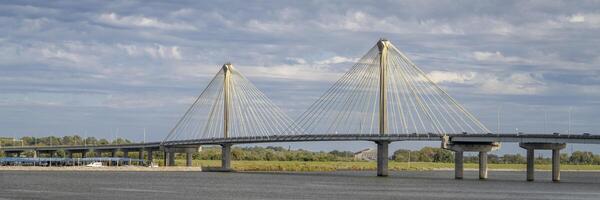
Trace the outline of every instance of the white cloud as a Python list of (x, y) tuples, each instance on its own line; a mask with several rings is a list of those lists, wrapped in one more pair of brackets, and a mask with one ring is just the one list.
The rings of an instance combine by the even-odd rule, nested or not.
[(115, 13), (104, 13), (99, 16), (98, 19), (101, 22), (112, 25), (128, 27), (142, 27), (155, 28), (167, 30), (197, 30), (194, 26), (184, 23), (179, 22), (177, 23), (167, 23), (155, 18), (152, 18), (139, 15), (131, 16), (120, 16)]
[(117, 44), (117, 47), (122, 49), (126, 51), (128, 55), (132, 56), (136, 56), (147, 55), (153, 58), (159, 59), (170, 59), (181, 60), (182, 58), (181, 52), (179, 46), (166, 46), (157, 44), (150, 46), (146, 46), (140, 47), (136, 45)]
[(569, 22), (576, 23), (585, 22), (585, 16), (580, 14), (577, 14), (570, 16), (568, 19)]
[(40, 53), (44, 58), (51, 59), (59, 59), (77, 63), (81, 62), (82, 60), (81, 56), (77, 54), (69, 52), (64, 49), (59, 48), (54, 46), (53, 46), (48, 47), (39, 49)]
[(360, 59), (356, 58), (351, 58), (340, 56), (335, 56), (324, 60), (316, 61), (315, 64), (324, 65), (334, 64), (345, 63), (353, 63), (358, 61)]
[(438, 71), (433, 71), (427, 74), (427, 75), (433, 82), (438, 83), (446, 83), (444, 82), (453, 83), (465, 83), (470, 81), (474, 79), (477, 73), (473, 72), (469, 72), (461, 73), (456, 72)]
[(517, 57), (509, 57), (505, 56), (500, 52), (498, 51), (494, 52), (478, 51), (474, 51), (476, 52), (472, 52), (472, 56), (475, 60), (480, 61), (502, 62), (513, 62), (520, 61), (523, 60)]
[(478, 77), (480, 84), (479, 88), (481, 92), (489, 94), (506, 95), (533, 95), (543, 93), (547, 88), (546, 84), (541, 80), (537, 77), (531, 74), (523, 73), (514, 73), (507, 77), (503, 77), (503, 78), (489, 74)]

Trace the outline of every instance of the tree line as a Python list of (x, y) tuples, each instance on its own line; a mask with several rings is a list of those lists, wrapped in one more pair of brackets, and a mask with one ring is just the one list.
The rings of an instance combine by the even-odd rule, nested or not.
[[(354, 152), (333, 150), (328, 152), (324, 151), (315, 152), (301, 149), (293, 150), (280, 147), (262, 147), (256, 146), (254, 147), (236, 147), (232, 148), (232, 159), (237, 160), (268, 161), (357, 161), (354, 157)], [(98, 139), (94, 137), (83, 138), (77, 135), (72, 136), (54, 137), (56, 136), (39, 137), (24, 136), (18, 140), (12, 138), (0, 137), (0, 146), (45, 146), (68, 145), (85, 145), (128, 144), (130, 140), (120, 138), (110, 141), (106, 139)], [(425, 147), (419, 150), (413, 150), (399, 149), (392, 154), (391, 160), (399, 162), (429, 162), (454, 163), (454, 152), (439, 148), (429, 147)], [(576, 151), (571, 154), (565, 153), (561, 154), (561, 162), (566, 164), (595, 165), (600, 165), (600, 156), (586, 151)], [(495, 164), (525, 164), (526, 160), (525, 156), (518, 154), (506, 154), (502, 155), (488, 154), (488, 162)], [(209, 160), (219, 160), (221, 157), (221, 148), (215, 147), (206, 147), (200, 152), (193, 154), (194, 159)], [(477, 163), (479, 158), (475, 156), (464, 155), (464, 162), (469, 163)], [(539, 156), (535, 158), (535, 163), (547, 164), (551, 163), (551, 159)], [(163, 155), (157, 155), (156, 158), (161, 159)], [(0, 156), (4, 156), (1, 151)]]
[[(301, 149), (297, 150), (292, 150), (281, 147), (260, 147), (234, 147), (232, 150), (232, 159), (237, 160), (270, 161), (357, 161), (354, 157), (354, 152), (336, 150), (328, 152), (323, 151), (315, 152)], [(400, 149), (394, 152), (390, 159), (397, 162), (429, 162), (450, 163), (454, 163), (454, 152), (439, 148), (429, 147), (425, 147), (419, 150), (412, 150)], [(600, 165), (600, 155), (596, 155), (591, 152), (581, 151), (576, 151), (569, 155), (566, 153), (561, 154), (561, 162), (565, 164), (596, 165)], [(525, 156), (518, 154), (506, 154), (502, 155), (488, 154), (488, 162), (495, 164), (525, 164), (526, 160)], [(221, 149), (217, 147), (209, 147), (200, 152), (193, 155), (194, 159), (209, 160), (219, 160), (221, 157)], [(464, 163), (477, 163), (479, 159), (477, 155), (470, 156), (464, 155)], [(541, 164), (547, 164), (551, 163), (551, 158), (539, 156), (535, 158), (535, 162)]]
[(129, 139), (119, 138), (113, 140), (103, 139), (98, 139), (94, 137), (89, 137), (85, 138), (78, 135), (74, 135), (72, 136), (68, 136), (58, 137), (54, 136), (38, 137), (29, 136), (18, 138), (0, 137), (0, 146), (49, 146), (72, 145), (96, 145), (119, 144), (127, 144), (132, 143)]

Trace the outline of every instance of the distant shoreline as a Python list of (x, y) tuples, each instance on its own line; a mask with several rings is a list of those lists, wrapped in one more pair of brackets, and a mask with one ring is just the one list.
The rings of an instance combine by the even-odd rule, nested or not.
[[(338, 162), (324, 162), (310, 161), (306, 162), (296, 161), (233, 161), (233, 170), (241, 172), (322, 172), (345, 171), (372, 171), (376, 169), (375, 162), (358, 161), (346, 162), (342, 161)], [(50, 167), (28, 166), (0, 166), (0, 171), (125, 171), (146, 171), (150, 172), (154, 171), (158, 172), (171, 171), (202, 171), (202, 167), (209, 168), (215, 168), (220, 166), (220, 160), (194, 160), (192, 167), (185, 167), (185, 160), (176, 160), (177, 166), (171, 167), (160, 167), (130, 166), (112, 166), (96, 167), (74, 166), (66, 166), (60, 167), (56, 166)], [(416, 162), (410, 163), (393, 161), (388, 164), (391, 171), (450, 171), (454, 170), (454, 163)], [(569, 172), (600, 172), (600, 165), (570, 165), (563, 164), (560, 171)], [(525, 171), (525, 164), (492, 164), (488, 164), (489, 171)], [(476, 171), (479, 165), (475, 163), (464, 163), (465, 171)], [(551, 165), (544, 164), (536, 164), (536, 171), (551, 171)], [(154, 161), (161, 164), (160, 159)]]

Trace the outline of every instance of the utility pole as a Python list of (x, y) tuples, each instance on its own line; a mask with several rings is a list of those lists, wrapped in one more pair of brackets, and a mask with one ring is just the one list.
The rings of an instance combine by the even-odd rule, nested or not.
[(571, 107), (573, 106), (569, 107), (569, 114), (568, 129), (568, 134), (571, 134), (572, 122), (572, 113), (573, 107)]
[(497, 113), (497, 134), (500, 134), (500, 118), (501, 106), (498, 106)]
[(147, 142), (146, 141), (146, 128), (144, 128), (143, 131), (143, 143)]
[(547, 114), (547, 110), (545, 108), (544, 110), (544, 133), (547, 133), (547, 118), (548, 118)]

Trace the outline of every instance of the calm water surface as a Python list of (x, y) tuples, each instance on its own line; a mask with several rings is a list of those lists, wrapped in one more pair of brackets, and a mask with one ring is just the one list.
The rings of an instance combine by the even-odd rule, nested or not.
[(550, 176), (548, 172), (536, 172), (536, 182), (525, 182), (525, 172), (490, 172), (490, 179), (485, 181), (476, 180), (477, 175), (475, 171), (465, 171), (465, 180), (453, 180), (453, 171), (397, 172), (393, 172), (389, 178), (374, 177), (375, 172), (288, 173), (247, 173), (175, 172), (39, 172), (17, 171), (0, 171), (0, 200), (9, 199), (208, 199), (212, 200), (221, 199), (358, 199), (409, 199), (413, 200), (456, 199), (600, 199), (600, 172), (562, 172), (562, 183), (553, 183), (549, 181)]

